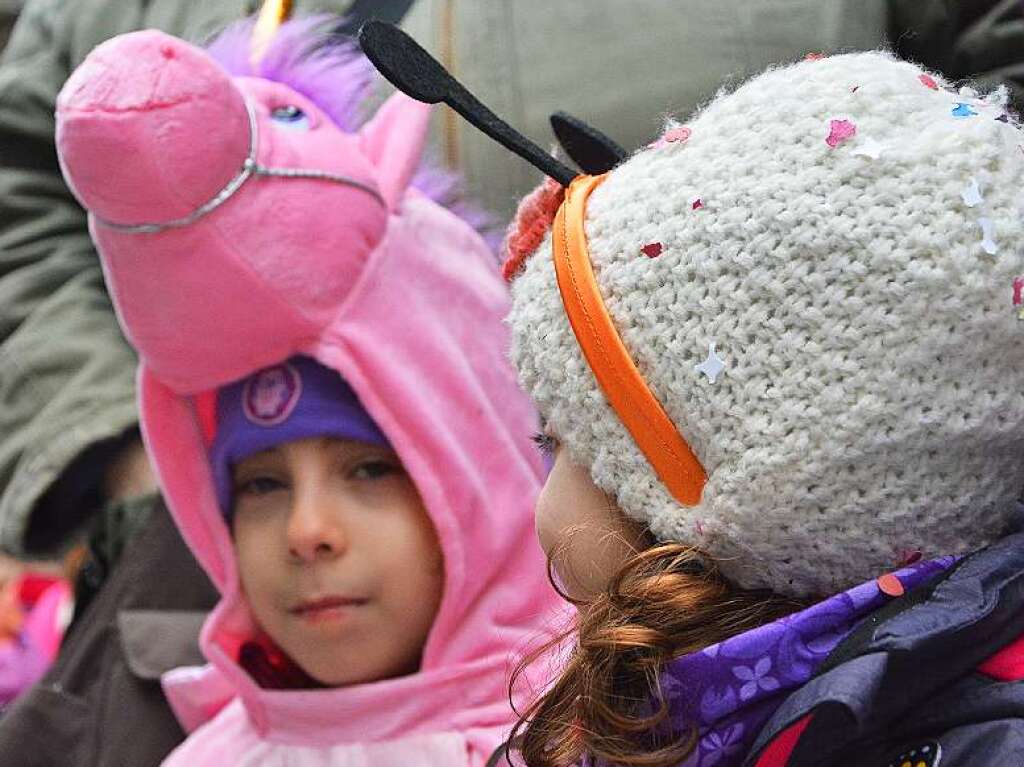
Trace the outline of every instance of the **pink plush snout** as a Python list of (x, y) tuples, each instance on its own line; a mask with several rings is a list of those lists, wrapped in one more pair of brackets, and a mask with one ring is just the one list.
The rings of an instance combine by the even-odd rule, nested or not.
[(162, 223), (189, 215), (219, 192), (240, 170), (249, 150), (249, 120), (242, 94), (222, 67), (203, 50), (156, 30), (147, 30), (118, 36), (98, 46), (68, 80), (57, 99), (57, 143), (66, 175), (81, 203), (104, 221), (127, 225)]
[[(315, 346), (351, 293), (367, 288), (362, 276), (373, 265), (394, 217), (401, 215), (409, 180), (419, 163), (430, 108), (400, 94), (391, 97), (356, 134), (341, 130), (315, 102), (285, 84), (260, 77), (230, 74), (205, 51), (159, 32), (145, 31), (117, 37), (94, 50), (66, 83), (57, 103), (57, 146), (65, 177), (90, 215), (92, 232), (122, 325), (147, 368), (178, 393), (190, 394), (210, 389)], [(297, 111), (305, 118), (294, 125), (278, 113)]]

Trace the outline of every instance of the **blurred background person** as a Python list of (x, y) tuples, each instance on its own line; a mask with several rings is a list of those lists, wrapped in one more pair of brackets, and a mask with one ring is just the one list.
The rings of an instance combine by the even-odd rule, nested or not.
[[(610, 0), (490, 0), (483, 2), (418, 0), (402, 26), (499, 115), (543, 147), (553, 144), (547, 116), (562, 109), (601, 129), (629, 151), (645, 145), (661, 132), (665, 109), (684, 118), (726, 83), (739, 81), (769, 65), (794, 60), (812, 52), (826, 53), (887, 47), (953, 79), (969, 78), (988, 88), (1006, 81), (1018, 109), (1024, 93), (1024, 13), (1018, 0), (684, 0), (639, 0), (627, 3)], [(470, 194), (504, 217), (509, 218), (517, 200), (540, 181), (535, 172), (445, 109), (435, 116), (435, 136), (447, 161), (467, 177)]]

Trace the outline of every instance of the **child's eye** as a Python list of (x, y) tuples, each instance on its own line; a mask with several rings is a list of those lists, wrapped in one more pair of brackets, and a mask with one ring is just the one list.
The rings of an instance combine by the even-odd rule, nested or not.
[(354, 467), (351, 473), (352, 479), (363, 480), (373, 480), (399, 473), (403, 470), (397, 465), (391, 462), (384, 460), (369, 460), (361, 463)]
[(292, 105), (288, 105), (275, 108), (271, 111), (271, 119), (277, 126), (291, 130), (295, 130), (304, 131), (309, 129), (309, 120), (303, 110), (296, 106)]
[(247, 479), (236, 484), (234, 491), (235, 497), (248, 496), (259, 496), (285, 489), (284, 483), (272, 477), (254, 477), (256, 478)]
[(537, 446), (542, 455), (546, 457), (553, 457), (557, 444), (556, 440), (549, 435), (542, 432), (539, 432), (532, 435), (531, 439)]

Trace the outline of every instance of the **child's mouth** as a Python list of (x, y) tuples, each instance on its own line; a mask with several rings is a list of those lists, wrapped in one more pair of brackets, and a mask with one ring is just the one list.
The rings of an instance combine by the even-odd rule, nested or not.
[(342, 619), (355, 608), (365, 605), (368, 600), (361, 598), (338, 596), (333, 596), (320, 597), (302, 602), (290, 609), (290, 613), (309, 622), (317, 623), (327, 621), (334, 621)]

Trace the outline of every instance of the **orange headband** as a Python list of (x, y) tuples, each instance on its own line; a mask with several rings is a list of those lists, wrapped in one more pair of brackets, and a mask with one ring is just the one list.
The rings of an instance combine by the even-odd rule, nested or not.
[(587, 361), (609, 403), (672, 496), (683, 505), (694, 506), (700, 501), (706, 478), (703, 468), (652, 392), (631, 358), (604, 305), (589, 257), (584, 226), (586, 203), (591, 192), (604, 180), (603, 176), (578, 176), (568, 187), (553, 224), (553, 253), (558, 286), (569, 322)]

